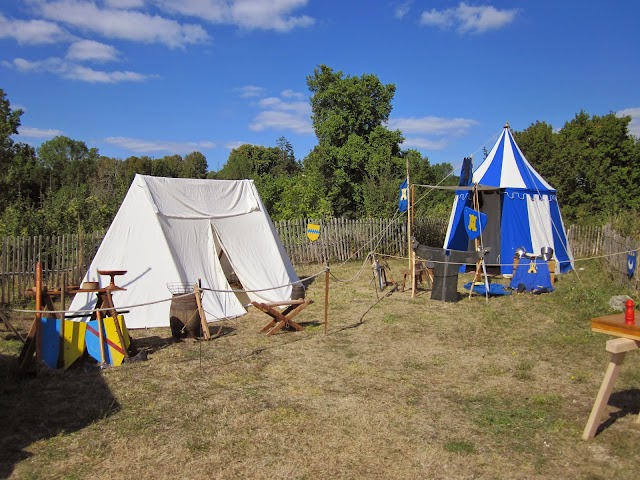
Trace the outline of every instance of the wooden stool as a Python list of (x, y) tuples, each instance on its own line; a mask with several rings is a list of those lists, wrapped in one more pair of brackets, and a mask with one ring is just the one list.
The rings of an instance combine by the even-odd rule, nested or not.
[[(272, 321), (260, 330), (261, 334), (267, 332), (267, 336), (273, 335), (284, 327), (291, 327), (298, 331), (304, 330), (302, 326), (292, 320), (298, 313), (314, 301), (310, 299), (297, 299), (286, 301), (269, 303), (251, 302), (252, 305), (272, 317)], [(287, 306), (282, 312), (273, 307)]]
[[(416, 290), (419, 282), (421, 283), (424, 281), (431, 288), (433, 284), (433, 268), (429, 267), (425, 261), (416, 261), (415, 271), (414, 286)], [(402, 286), (401, 291), (404, 292), (406, 283), (407, 276), (411, 277), (412, 273), (410, 269), (402, 270), (403, 278)]]

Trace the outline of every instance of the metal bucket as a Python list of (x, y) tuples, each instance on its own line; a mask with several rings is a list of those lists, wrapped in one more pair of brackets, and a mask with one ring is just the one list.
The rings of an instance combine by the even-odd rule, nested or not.
[(554, 251), (553, 248), (549, 247), (542, 247), (541, 250), (541, 258), (546, 261), (548, 261), (552, 260)]
[(173, 337), (177, 339), (187, 336), (198, 338), (202, 336), (201, 320), (196, 300), (195, 294), (186, 296), (178, 295), (174, 295), (171, 302), (170, 309), (170, 325)]

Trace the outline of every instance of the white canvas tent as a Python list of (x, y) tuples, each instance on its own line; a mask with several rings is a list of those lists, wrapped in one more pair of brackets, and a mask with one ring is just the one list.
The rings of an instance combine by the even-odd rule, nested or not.
[[(165, 178), (136, 175), (87, 272), (84, 281), (100, 281), (102, 287), (109, 283), (109, 278), (98, 275), (97, 270), (127, 270), (126, 275), (116, 278), (116, 283), (127, 290), (114, 292), (114, 302), (117, 308), (131, 307), (125, 317), (129, 328), (169, 326), (171, 293), (166, 284), (178, 283), (195, 284), (200, 278), (203, 289), (221, 290), (216, 292), (204, 291), (203, 305), (208, 321), (243, 315), (247, 312), (228, 283), (231, 269), (245, 290), (255, 290), (248, 293), (249, 299), (264, 302), (284, 301), (291, 298), (292, 284), (299, 280), (252, 180), (208, 180)], [(74, 311), (90, 309), (96, 302), (95, 294), (82, 293), (75, 296), (70, 308)], [(151, 304), (139, 307), (133, 305)]]

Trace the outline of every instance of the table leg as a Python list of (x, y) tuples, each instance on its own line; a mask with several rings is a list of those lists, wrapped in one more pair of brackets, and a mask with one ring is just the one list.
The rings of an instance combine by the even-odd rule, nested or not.
[(593, 406), (591, 413), (582, 436), (585, 441), (594, 437), (599, 425), (599, 421), (610, 397), (611, 393), (619, 372), (620, 367), (624, 360), (626, 351), (619, 353), (612, 353), (610, 361), (602, 383)]
[(111, 292), (107, 291), (105, 300), (103, 303), (107, 309), (107, 307), (112, 309), (108, 312), (110, 312), (114, 320), (115, 328), (119, 340), (122, 347), (124, 357), (128, 359), (129, 355), (128, 350), (123, 333), (118, 320), (118, 314), (113, 303)]

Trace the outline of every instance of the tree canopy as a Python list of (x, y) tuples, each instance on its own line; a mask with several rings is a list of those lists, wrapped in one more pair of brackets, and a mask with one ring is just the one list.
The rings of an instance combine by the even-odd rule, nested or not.
[(529, 161), (556, 190), (565, 221), (588, 223), (600, 223), (610, 217), (630, 210), (637, 211), (640, 207), (640, 199), (635, 192), (640, 178), (640, 144), (629, 132), (630, 117), (619, 117), (612, 113), (602, 116), (591, 116), (582, 110), (556, 132), (546, 122), (536, 122), (523, 131), (514, 133), (516, 141)]
[[(136, 173), (159, 176), (188, 178), (253, 179), (272, 219), (344, 217), (391, 217), (396, 211), (399, 186), (405, 177), (408, 164), (412, 183), (430, 185), (443, 181), (448, 185), (457, 185), (457, 179), (448, 163), (434, 165), (416, 149), (402, 150), (403, 132), (387, 128), (396, 86), (382, 83), (376, 75), (349, 76), (321, 64), (306, 78), (317, 145), (304, 159), (296, 159), (292, 144), (283, 136), (276, 138), (274, 146), (242, 145), (232, 150), (220, 171), (208, 171), (206, 156), (197, 151), (184, 155), (168, 155), (163, 157), (131, 156), (123, 160), (104, 156), (81, 141), (58, 135), (36, 148), (16, 141), (23, 111), (13, 109), (4, 91), (0, 91), (0, 235), (47, 234), (106, 228), (114, 217)], [(542, 120), (536, 121), (523, 131), (513, 133), (527, 159), (556, 189), (565, 222), (598, 223), (615, 218), (640, 227), (640, 221), (632, 221), (640, 211), (640, 198), (635, 193), (640, 177), (640, 142), (629, 133), (630, 117), (619, 117), (612, 113), (601, 116), (580, 112), (558, 129)], [(416, 190), (416, 215), (448, 216), (451, 206), (450, 192)]]

